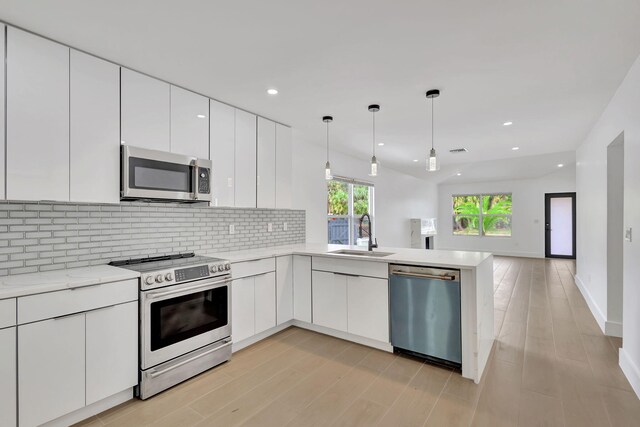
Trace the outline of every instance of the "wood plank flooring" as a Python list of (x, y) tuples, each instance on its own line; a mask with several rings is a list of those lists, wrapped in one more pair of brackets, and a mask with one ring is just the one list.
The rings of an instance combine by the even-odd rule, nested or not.
[(482, 382), (478, 385), (449, 370), (297, 328), (290, 328), (233, 355), (231, 361), (146, 401), (132, 400), (80, 423), (85, 426), (452, 426), (640, 426), (640, 403), (617, 364), (620, 340), (606, 337), (601, 332), (573, 281), (574, 261), (496, 257), (494, 267), (495, 315), (496, 342)]

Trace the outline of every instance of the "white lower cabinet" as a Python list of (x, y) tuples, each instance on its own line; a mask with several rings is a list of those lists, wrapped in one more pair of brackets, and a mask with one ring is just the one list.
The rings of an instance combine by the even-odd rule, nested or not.
[(36, 426), (74, 411), (85, 406), (85, 313), (72, 315), (18, 326), (18, 362), (19, 418), (21, 427)]
[(347, 276), (340, 274), (330, 272), (318, 271), (313, 271), (312, 276), (312, 293), (313, 323), (318, 325), (327, 327), (341, 331), (347, 332)]
[(17, 418), (16, 406), (17, 402), (16, 373), (17, 373), (16, 358), (16, 327), (8, 327), (10, 328), (0, 329), (0, 420), (0, 426), (16, 426)]
[(232, 339), (234, 343), (241, 341), (254, 335), (255, 327), (255, 289), (253, 276), (232, 280)]
[[(86, 313), (86, 406), (113, 395), (137, 384), (138, 366), (136, 354), (138, 350), (138, 332), (135, 326), (138, 322), (138, 304), (135, 300), (129, 303), (116, 305), (92, 311)], [(113, 325), (128, 325), (128, 327), (117, 328)]]
[(389, 299), (388, 280), (383, 279), (359, 276), (349, 276), (347, 290), (348, 333), (353, 334), (383, 342), (389, 342)]
[(294, 300), (293, 307), (293, 315), (294, 319), (310, 323), (312, 322), (312, 284), (311, 257), (303, 255), (293, 255), (293, 296)]
[(294, 309), (293, 300), (294, 296), (293, 287), (293, 256), (281, 256), (276, 258), (276, 279), (277, 313), (277, 324), (279, 325), (291, 320), (294, 315)]
[(276, 280), (274, 271), (254, 277), (255, 293), (255, 334), (262, 332), (276, 326)]

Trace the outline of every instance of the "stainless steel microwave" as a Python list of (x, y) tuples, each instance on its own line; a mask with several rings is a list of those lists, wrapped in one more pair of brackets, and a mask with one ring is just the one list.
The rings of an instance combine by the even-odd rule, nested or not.
[(212, 162), (207, 159), (199, 159), (194, 157), (125, 145), (121, 145), (121, 200), (135, 200), (139, 199), (157, 201), (204, 202), (211, 201), (211, 176)]

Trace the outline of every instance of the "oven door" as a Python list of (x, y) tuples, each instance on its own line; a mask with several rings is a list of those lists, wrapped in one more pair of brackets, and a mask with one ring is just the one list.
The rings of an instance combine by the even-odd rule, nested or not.
[(231, 277), (223, 279), (201, 280), (150, 291), (141, 292), (140, 306), (141, 326), (141, 368), (144, 370), (230, 336), (231, 332)]
[(211, 161), (183, 155), (122, 145), (122, 186), (121, 199), (160, 199), (186, 201), (211, 201), (210, 184)]

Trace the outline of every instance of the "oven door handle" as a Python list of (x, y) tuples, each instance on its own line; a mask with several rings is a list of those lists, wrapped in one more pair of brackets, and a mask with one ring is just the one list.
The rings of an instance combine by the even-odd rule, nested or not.
[(179, 287), (179, 289), (176, 289), (158, 292), (147, 292), (144, 299), (150, 300), (178, 294), (188, 293), (194, 291), (202, 290), (210, 288), (212, 289), (221, 285), (231, 282), (232, 280), (230, 277), (220, 281), (210, 282), (189, 287)]
[(165, 374), (184, 365), (192, 362), (198, 359), (228, 346), (232, 345), (231, 339), (226, 339), (222, 345), (216, 347), (187, 359), (161, 370), (154, 370), (149, 374), (151, 378), (154, 378)]

